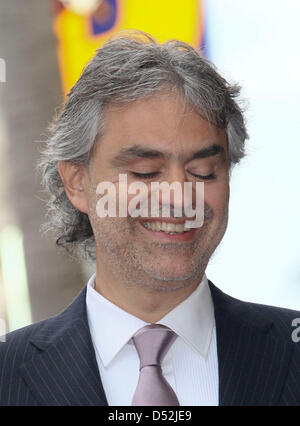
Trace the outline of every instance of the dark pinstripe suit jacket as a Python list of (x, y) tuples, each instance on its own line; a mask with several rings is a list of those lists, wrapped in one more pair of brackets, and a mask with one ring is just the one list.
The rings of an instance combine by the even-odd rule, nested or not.
[[(86, 288), (84, 288), (70, 306), (60, 314), (56, 316), (8, 334), (5, 343), (0, 343), (0, 405), (108, 405), (102, 385), (88, 326), (85, 300)], [(300, 317), (300, 312), (284, 309), (243, 302), (226, 295), (210, 283), (214, 305), (216, 322), (219, 371), (219, 397), (220, 405), (300, 405), (300, 343), (293, 343), (291, 336), (293, 329), (291, 323), (293, 319)]]

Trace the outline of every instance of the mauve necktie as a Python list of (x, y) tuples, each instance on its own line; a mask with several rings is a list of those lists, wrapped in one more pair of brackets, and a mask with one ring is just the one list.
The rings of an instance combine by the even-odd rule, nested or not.
[(161, 363), (164, 357), (177, 336), (172, 330), (162, 325), (153, 324), (144, 327), (137, 332), (133, 337), (133, 341), (136, 347), (140, 360), (140, 374), (137, 387), (132, 402), (132, 406), (176, 406), (180, 405), (176, 395), (171, 387), (163, 376), (161, 368)]

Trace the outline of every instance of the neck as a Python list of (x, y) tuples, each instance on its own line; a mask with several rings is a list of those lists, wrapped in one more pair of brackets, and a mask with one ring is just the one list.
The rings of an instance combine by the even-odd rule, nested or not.
[[(115, 271), (112, 273), (111, 268), (107, 268), (105, 264), (97, 261), (95, 290), (107, 299), (127, 312), (139, 318), (148, 323), (154, 323), (158, 321), (188, 297), (197, 287), (203, 277), (204, 271), (189, 281), (181, 282), (169, 282), (163, 281), (164, 288), (162, 289), (162, 282), (148, 277), (144, 277), (144, 281), (135, 282), (132, 278), (123, 276)], [(151, 287), (142, 283), (151, 281)]]

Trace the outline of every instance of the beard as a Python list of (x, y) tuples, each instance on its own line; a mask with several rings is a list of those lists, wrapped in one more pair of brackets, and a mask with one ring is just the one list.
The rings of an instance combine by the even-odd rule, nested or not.
[(97, 257), (116, 278), (123, 281), (125, 285), (143, 287), (151, 291), (173, 291), (188, 287), (193, 284), (196, 280), (200, 280), (213, 253), (220, 242), (226, 230), (228, 217), (227, 210), (219, 214), (217, 220), (212, 209), (205, 203), (204, 210), (204, 221), (202, 227), (197, 230), (197, 236), (191, 241), (177, 244), (155, 241), (149, 241), (140, 230), (141, 225), (137, 219), (132, 217), (118, 218), (107, 217), (99, 218), (96, 213), (96, 209), (90, 209), (89, 217), (94, 233)]

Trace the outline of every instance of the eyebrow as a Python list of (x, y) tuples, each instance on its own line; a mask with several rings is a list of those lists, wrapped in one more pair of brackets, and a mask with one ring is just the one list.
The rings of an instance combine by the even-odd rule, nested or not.
[(136, 158), (143, 158), (150, 159), (163, 158), (166, 156), (163, 152), (159, 151), (139, 145), (134, 145), (134, 146), (127, 148), (123, 148), (116, 156), (111, 159), (110, 163), (114, 166), (120, 166), (128, 163)]
[[(166, 154), (160, 151), (140, 145), (135, 145), (128, 148), (124, 148), (114, 157), (110, 160), (111, 166), (118, 167), (127, 164), (137, 158), (147, 159), (168, 158), (172, 155), (170, 154)], [(189, 161), (196, 159), (201, 159), (219, 155), (225, 160), (225, 152), (224, 148), (220, 145), (214, 143), (207, 147), (196, 151), (192, 153), (188, 160)]]
[(226, 157), (224, 148), (220, 145), (216, 144), (213, 144), (209, 146), (200, 150), (194, 152), (191, 156), (189, 160), (190, 161), (194, 160), (195, 159), (201, 159), (209, 157), (217, 156), (218, 155), (224, 160)]

